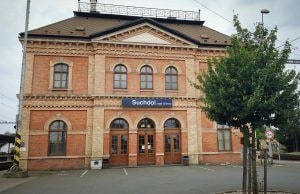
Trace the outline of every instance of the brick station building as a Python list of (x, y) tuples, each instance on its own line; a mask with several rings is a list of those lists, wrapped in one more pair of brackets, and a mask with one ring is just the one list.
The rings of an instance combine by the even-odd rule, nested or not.
[[(161, 17), (157, 16), (160, 10), (155, 10), (156, 17), (148, 17), (106, 13), (103, 4), (80, 3), (81, 9), (74, 13), (74, 17), (30, 31), (27, 50), (23, 114), (22, 139), (25, 143), (21, 153), (21, 168), (32, 170), (89, 168), (92, 160), (106, 160), (110, 166), (161, 165), (182, 163), (183, 156), (188, 156), (190, 164), (208, 163), (217, 164), (228, 162), (237, 163), (241, 162), (240, 153), (241, 147), (240, 142), (241, 134), (238, 129), (231, 129), (208, 119), (198, 106), (200, 92), (190, 85), (190, 81), (196, 81), (196, 75), (207, 69), (207, 58), (214, 56), (224, 56), (226, 46), (230, 45), (230, 37), (207, 27), (199, 18)], [(20, 33), (20, 40), (23, 41), (24, 34)], [(81, 7), (87, 6), (86, 11)]]

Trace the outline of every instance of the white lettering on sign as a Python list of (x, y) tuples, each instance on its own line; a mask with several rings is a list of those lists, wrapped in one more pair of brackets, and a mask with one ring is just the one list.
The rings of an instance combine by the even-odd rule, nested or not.
[(144, 105), (151, 106), (152, 104), (152, 106), (156, 104), (156, 100), (141, 100), (143, 101), (132, 100), (132, 105), (143, 106)]

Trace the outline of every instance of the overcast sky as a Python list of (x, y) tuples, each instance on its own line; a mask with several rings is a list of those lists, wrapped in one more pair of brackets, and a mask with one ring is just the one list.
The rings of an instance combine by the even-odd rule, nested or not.
[[(264, 15), (264, 20), (265, 26), (271, 29), (276, 25), (278, 26), (278, 45), (280, 45), (286, 40), (294, 40), (300, 36), (300, 5), (299, 0), (226, 0), (213, 0), (209, 1), (199, 0), (121, 0), (98, 0), (98, 2), (109, 4), (138, 6), (156, 8), (162, 8), (195, 11), (201, 10), (201, 20), (205, 21), (205, 25), (223, 33), (230, 35), (234, 33), (234, 29), (232, 25), (232, 19), (233, 13), (238, 14), (243, 26), (252, 29), (256, 23), (261, 21), (260, 9), (266, 9), (270, 10), (270, 14)], [(7, 0), (1, 2), (0, 7), (1, 12), (0, 23), (1, 34), (0, 41), (0, 121), (15, 121), (15, 116), (17, 112), (17, 103), (16, 94), (19, 93), (19, 86), (22, 56), (22, 49), (18, 39), (18, 33), (24, 31), (25, 20), (26, 0)], [(73, 16), (73, 11), (78, 9), (77, 4), (77, 0), (31, 0), (30, 21), (29, 29), (34, 29), (58, 21), (68, 18)], [(300, 59), (300, 39), (292, 42), (293, 50), (290, 59)], [(0, 125), (0, 134), (6, 131), (14, 132), (13, 125)], [(300, 64), (298, 65), (289, 65), (289, 68), (296, 68), (299, 72)]]

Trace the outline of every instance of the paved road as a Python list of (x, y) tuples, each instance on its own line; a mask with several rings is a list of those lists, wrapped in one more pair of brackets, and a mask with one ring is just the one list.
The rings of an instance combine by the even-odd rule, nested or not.
[[(70, 171), (52, 172), (52, 174), (43, 175), (14, 187), (1, 192), (1, 194), (34, 194), (38, 193), (45, 194), (58, 194), (62, 193), (67, 194), (95, 193), (106, 194), (154, 194), (158, 193), (167, 194), (204, 194), (224, 191), (237, 190), (241, 188), (241, 182), (242, 168), (239, 166), (171, 166), (169, 167), (156, 167), (134, 168), (105, 169), (103, 170), (82, 170)], [(278, 164), (268, 169), (269, 173), (269, 188), (275, 190), (282, 190), (300, 193), (300, 163), (290, 162), (292, 163)], [(258, 170), (261, 178), (263, 169), (259, 166)], [(0, 183), (4, 184), (3, 179)]]

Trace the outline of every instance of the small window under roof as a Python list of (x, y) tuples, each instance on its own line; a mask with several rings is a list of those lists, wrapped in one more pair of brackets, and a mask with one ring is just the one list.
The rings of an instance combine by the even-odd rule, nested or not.
[(85, 27), (83, 26), (78, 26), (74, 29), (77, 31), (85, 31)]
[(199, 36), (203, 39), (208, 39), (210, 38), (206, 35), (201, 35)]

